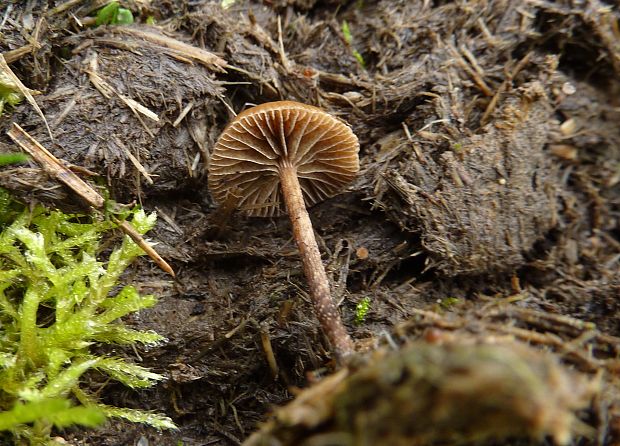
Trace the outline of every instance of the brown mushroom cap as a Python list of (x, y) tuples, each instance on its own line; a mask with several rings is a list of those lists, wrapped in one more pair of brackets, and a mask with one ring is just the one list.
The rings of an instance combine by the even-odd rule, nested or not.
[(275, 216), (286, 212), (280, 186), (279, 168), (292, 164), (296, 169), (306, 205), (310, 206), (334, 195), (355, 177), (359, 169), (359, 141), (347, 125), (319, 108), (291, 101), (277, 101), (253, 107), (239, 114), (225, 129), (218, 141), (211, 156), (208, 181), (210, 190), (217, 202), (223, 202), (231, 190), (238, 189), (239, 207), (251, 216)]

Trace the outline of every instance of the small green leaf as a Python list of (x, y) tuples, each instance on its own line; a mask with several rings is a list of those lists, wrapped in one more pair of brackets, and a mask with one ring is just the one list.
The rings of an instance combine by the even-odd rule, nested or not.
[[(345, 19), (342, 23), (342, 30), (345, 41), (348, 46), (352, 46), (353, 39), (351, 31), (348, 23)], [(351, 50), (353, 55), (361, 67), (365, 69), (365, 62), (362, 55), (355, 49), (353, 47)]]
[(117, 1), (112, 1), (98, 11), (97, 13), (95, 22), (96, 26), (106, 25), (115, 23), (116, 18), (120, 7)]
[(342, 31), (344, 36), (345, 42), (349, 45), (351, 45), (352, 41), (352, 35), (347, 21), (345, 19), (342, 24)]
[(131, 224), (141, 235), (152, 229), (155, 225), (157, 217), (155, 213), (147, 214), (143, 209), (139, 209), (134, 215)]
[(130, 313), (139, 311), (139, 310), (152, 307), (157, 301), (153, 295), (140, 295), (134, 286), (125, 286), (118, 294), (103, 301), (101, 306), (107, 310), (97, 317), (98, 321), (103, 324), (107, 324)]
[(365, 69), (365, 62), (362, 55), (356, 50), (354, 48), (352, 51), (353, 56), (354, 56), (361, 67)]
[(134, 18), (132, 13), (130, 10), (123, 8), (119, 8), (116, 18), (115, 24), (122, 25), (128, 25), (134, 23)]
[(96, 359), (77, 361), (72, 365), (60, 373), (43, 388), (41, 392), (41, 396), (48, 398), (63, 396), (69, 392), (72, 387), (76, 385), (79, 379), (87, 370), (96, 366), (102, 359)]

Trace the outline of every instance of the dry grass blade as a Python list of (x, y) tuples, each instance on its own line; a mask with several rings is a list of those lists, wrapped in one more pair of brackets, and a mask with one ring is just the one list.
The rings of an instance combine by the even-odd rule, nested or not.
[(513, 71), (510, 73), (510, 77), (504, 80), (497, 90), (493, 96), (486, 109), (480, 121), (482, 125), (486, 125), (489, 121), (490, 116), (496, 108), (502, 95), (503, 95), (516, 75), (526, 66), (529, 61), (531, 57), (531, 53), (527, 53), (517, 64)]
[(492, 97), (493, 95), (492, 89), (489, 87), (481, 75), (473, 68), (467, 62), (464, 58), (458, 51), (452, 43), (448, 42), (447, 45), (450, 52), (453, 56), (457, 63), (472, 79), (485, 96)]
[(155, 184), (151, 176), (151, 175), (138, 159), (137, 157), (132, 154), (128, 147), (124, 144), (122, 142), (119, 138), (115, 136), (114, 139), (116, 143), (123, 151), (131, 162), (145, 179), (149, 185)]
[(152, 43), (167, 48), (174, 55), (184, 57), (190, 60), (198, 61), (209, 68), (219, 72), (225, 72), (224, 68), (229, 65), (225, 60), (214, 54), (200, 48), (188, 44), (164, 35), (139, 29), (126, 27), (117, 27), (114, 31), (119, 34), (129, 35)]
[(51, 139), (54, 140), (52, 133), (46, 118), (42, 111), (36, 102), (32, 94), (33, 90), (31, 90), (24, 85), (21, 81), (13, 72), (2, 54), (0, 54), (0, 72), (8, 77), (15, 85), (37, 112), (44, 122)]
[(129, 108), (139, 117), (140, 114), (156, 122), (160, 122), (158, 115), (147, 107), (132, 99), (120, 93), (111, 85), (102, 78), (97, 72), (97, 61), (95, 56), (90, 60), (89, 69), (84, 71), (89, 75), (90, 80), (97, 90), (105, 97), (109, 99), (114, 95), (115, 95)]
[(33, 52), (38, 46), (34, 44), (28, 44), (21, 47), (6, 52), (2, 54), (4, 57), (6, 63), (12, 63), (20, 59), (24, 56)]
[(49, 15), (52, 15), (59, 14), (66, 11), (71, 8), (78, 5), (83, 2), (85, 1), (83, 0), (69, 0), (64, 2), (52, 9), (49, 13)]

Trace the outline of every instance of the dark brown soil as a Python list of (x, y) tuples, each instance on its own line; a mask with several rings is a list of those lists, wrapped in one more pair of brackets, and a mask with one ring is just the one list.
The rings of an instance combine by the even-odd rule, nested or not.
[[(287, 98), (319, 106), (349, 122), (360, 140), (361, 175), (345, 192), (312, 208), (310, 212), (341, 313), (361, 352), (389, 349), (415, 340), (440, 349), (438, 364), (462, 364), (450, 345), (512, 343), (516, 352), (533, 345), (520, 360), (589, 384), (587, 403), (559, 395), (574, 424), (572, 445), (618, 444), (620, 440), (620, 110), (620, 11), (614, 2), (530, 1), (323, 1), (319, 0), (237, 1), (224, 11), (218, 1), (164, 0), (125, 2), (138, 20), (129, 33), (117, 28), (78, 26), (97, 6), (86, 0), (59, 12), (53, 8), (65, 2), (4, 2), (0, 8), (0, 49), (24, 84), (43, 93), (35, 97), (53, 131), (53, 142), (40, 118), (26, 102), (1, 121), (0, 151), (15, 150), (4, 130), (16, 121), (63, 161), (99, 174), (91, 181), (107, 188), (115, 201), (136, 201), (159, 214), (158, 227), (149, 235), (178, 274), (174, 281), (145, 258), (126, 276), (144, 292), (159, 295), (160, 305), (126, 321), (140, 328), (155, 330), (170, 339), (165, 347), (139, 352), (142, 363), (169, 378), (153, 390), (136, 392), (109, 383), (101, 396), (107, 403), (166, 412), (180, 426), (180, 432), (161, 432), (115, 421), (96, 431), (62, 434), (75, 445), (236, 445), (248, 438), (276, 407), (291, 401), (299, 389), (333, 372), (334, 365), (309, 303), (299, 257), (287, 219), (251, 219), (239, 214), (223, 219), (206, 186), (209, 152), (229, 119), (249, 105)], [(352, 427), (328, 414), (365, 414), (371, 399), (337, 399), (333, 412), (323, 410), (316, 424), (267, 425), (262, 444), (378, 444), (370, 424), (368, 438), (336, 436)], [(519, 431), (501, 428), (479, 437), (480, 418), (472, 416), (463, 436), (450, 435), (448, 421), (439, 436), (417, 428), (392, 430), (392, 444), (462, 444), (477, 440), (493, 444), (548, 444), (560, 432), (515, 415), (523, 424)], [(75, 197), (32, 166), (0, 170), (0, 183), (26, 199), (73, 210)], [(141, 32), (162, 34), (218, 55), (228, 66), (198, 62), (141, 37)], [(383, 352), (361, 360), (351, 368), (371, 370), (351, 383), (372, 389)], [(520, 398), (490, 401), (509, 420)], [(420, 386), (395, 353), (403, 378), (389, 385)], [(371, 307), (364, 322), (356, 321), (356, 304), (369, 297)], [(278, 368), (276, 378), (265, 357), (265, 339), (271, 342)], [(127, 105), (127, 97), (157, 115), (158, 121)], [(399, 410), (400, 399), (383, 413), (424, 414)], [(487, 388), (473, 386), (476, 392), (494, 392), (500, 380)], [(478, 367), (477, 349), (465, 371)], [(426, 346), (410, 356), (424, 362)], [(352, 39), (342, 31), (346, 20)], [(452, 381), (452, 371), (438, 375)], [(156, 26), (143, 24), (151, 16)]]

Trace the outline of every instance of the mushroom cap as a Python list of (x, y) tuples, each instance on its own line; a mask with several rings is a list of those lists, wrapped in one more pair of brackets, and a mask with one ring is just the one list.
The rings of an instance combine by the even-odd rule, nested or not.
[(359, 141), (347, 124), (317, 107), (291, 101), (278, 101), (259, 105), (243, 111), (225, 128), (214, 148), (210, 161), (208, 183), (214, 199), (222, 204), (230, 192), (238, 196), (238, 207), (251, 216), (274, 216), (286, 213), (280, 185), (279, 170), (285, 166), (293, 166), (296, 170), (306, 205), (311, 206), (335, 194), (355, 177), (359, 169)]

